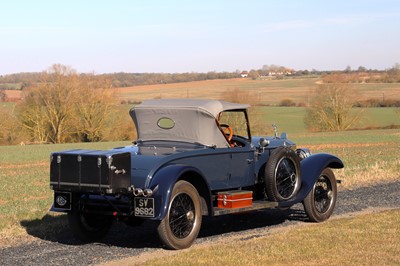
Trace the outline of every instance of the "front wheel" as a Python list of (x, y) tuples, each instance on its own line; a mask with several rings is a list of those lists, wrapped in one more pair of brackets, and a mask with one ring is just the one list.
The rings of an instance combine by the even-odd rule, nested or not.
[(269, 200), (278, 202), (290, 200), (292, 198), (296, 195), (300, 188), (301, 179), (300, 178), (300, 162), (298, 157), (295, 152), (291, 149), (287, 147), (281, 147), (276, 148), (272, 153), (270, 157), (267, 162), (265, 169), (265, 180), (266, 192)]
[(315, 183), (313, 188), (304, 200), (303, 203), (305, 211), (310, 221), (315, 222), (321, 222), (327, 220), (332, 214), (336, 203), (337, 193), (337, 188), (335, 176), (331, 169), (328, 168), (324, 169)]
[(68, 213), (68, 220), (70, 228), (75, 237), (76, 237), (82, 241), (87, 242), (91, 242), (101, 240), (108, 232), (112, 224), (113, 218), (112, 216), (96, 215), (91, 214), (87, 214), (80, 212), (76, 211), (72, 211)]
[(164, 219), (160, 223), (157, 229), (160, 238), (167, 248), (174, 249), (182, 249), (190, 247), (195, 240), (200, 230), (202, 217), (201, 212), (200, 197), (197, 191), (193, 185), (185, 181), (181, 180), (176, 183), (173, 189), (167, 213)]

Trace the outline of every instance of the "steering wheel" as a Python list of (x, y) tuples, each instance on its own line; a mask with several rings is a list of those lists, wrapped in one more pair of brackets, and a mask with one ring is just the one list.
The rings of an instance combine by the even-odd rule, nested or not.
[(225, 124), (220, 124), (220, 126), (222, 130), (222, 131), (226, 136), (229, 132), (228, 141), (230, 142), (232, 139), (233, 135), (233, 131), (231, 127), (229, 125)]

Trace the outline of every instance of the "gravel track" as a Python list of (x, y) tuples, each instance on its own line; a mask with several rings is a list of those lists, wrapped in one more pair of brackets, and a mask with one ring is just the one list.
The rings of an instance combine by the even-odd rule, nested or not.
[[(82, 244), (74, 239), (66, 229), (58, 235), (50, 236), (50, 240), (43, 239), (43, 237), (30, 233), (33, 237), (34, 241), (19, 244), (9, 247), (0, 247), (0, 265), (94, 265), (105, 262), (144, 254), (162, 249), (156, 233), (154, 222), (148, 221), (142, 227), (130, 228), (121, 223), (114, 224), (108, 236), (100, 243)], [(233, 236), (240, 241), (270, 234), (273, 229), (286, 227), (304, 221), (306, 217), (300, 203), (285, 211), (272, 209), (203, 219), (202, 229), (195, 244), (206, 244), (227, 239)], [(350, 214), (372, 208), (400, 208), (400, 180), (392, 183), (388, 183), (352, 190), (343, 190), (338, 193), (338, 199), (333, 217)], [(30, 232), (28, 225), (26, 230)]]

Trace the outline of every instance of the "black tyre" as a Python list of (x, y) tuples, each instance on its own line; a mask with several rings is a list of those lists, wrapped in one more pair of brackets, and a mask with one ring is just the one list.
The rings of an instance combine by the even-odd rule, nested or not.
[(108, 232), (112, 224), (113, 220), (113, 216), (96, 215), (90, 214), (86, 214), (76, 211), (72, 211), (68, 213), (68, 220), (70, 228), (75, 237), (79, 239), (84, 242), (91, 242), (101, 240)]
[(303, 203), (305, 211), (310, 221), (315, 222), (321, 222), (327, 220), (332, 214), (336, 203), (337, 195), (337, 189), (336, 180), (334, 174), (331, 169), (327, 168), (322, 171), (320, 176), (316, 182), (313, 188), (304, 200)]
[(132, 227), (136, 227), (141, 226), (144, 222), (144, 220), (136, 217), (130, 217), (123, 222), (128, 226)]
[(266, 192), (269, 200), (274, 201), (286, 201), (292, 198), (299, 191), (301, 183), (300, 176), (300, 162), (298, 157), (296, 153), (291, 149), (287, 147), (278, 147), (272, 152), (270, 157), (266, 165), (265, 172), (265, 178)]
[(195, 240), (200, 230), (202, 218), (201, 213), (200, 197), (197, 191), (193, 185), (185, 181), (178, 181), (175, 185), (173, 189), (167, 213), (164, 219), (160, 223), (157, 229), (160, 238), (167, 248), (172, 249), (182, 249), (190, 247)]

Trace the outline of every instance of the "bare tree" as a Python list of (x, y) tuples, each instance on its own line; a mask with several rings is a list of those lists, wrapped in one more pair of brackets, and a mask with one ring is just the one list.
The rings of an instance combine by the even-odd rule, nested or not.
[(114, 114), (114, 109), (113, 108), (115, 104), (114, 95), (113, 91), (111, 89), (111, 82), (104, 79), (96, 79), (91, 75), (81, 78), (81, 85), (79, 91), (79, 95), (74, 103), (76, 115), (77, 123), (75, 123), (75, 129), (79, 136), (81, 141), (88, 142), (101, 141), (104, 137), (104, 130), (107, 125), (107, 117)]
[(310, 106), (308, 107), (305, 119), (306, 126), (311, 130), (330, 131), (337, 131), (346, 130), (353, 126), (361, 117), (362, 110), (355, 112), (352, 107), (358, 95), (350, 85), (338, 83), (332, 83), (320, 85), (311, 97), (310, 102)]
[(17, 119), (15, 118), (14, 109), (4, 108), (3, 109), (0, 105), (0, 144), (3, 145), (10, 145), (15, 144), (21, 141), (22, 136), (21, 131), (21, 126)]
[(68, 134), (71, 130), (71, 124), (69, 119), (72, 115), (73, 110), (71, 107), (78, 89), (78, 77), (75, 71), (65, 66), (59, 65), (53, 65), (48, 72), (44, 73), (42, 77), (42, 82), (32, 89), (25, 91), (23, 100), (19, 107), (19, 117), (24, 127), (29, 131), (33, 141), (40, 142), (45, 142), (60, 143), (65, 142)]
[(44, 142), (59, 143), (71, 141), (97, 141), (101, 140), (108, 116), (112, 114), (111, 108), (114, 101), (110, 87), (111, 82), (104, 80), (93, 78), (93, 75), (79, 75), (72, 69), (66, 66), (60, 65), (53, 65), (48, 72), (44, 73), (42, 80), (36, 87), (25, 91), (24, 100), (18, 105), (18, 116), (24, 128), (28, 131), (32, 141), (39, 142)]

